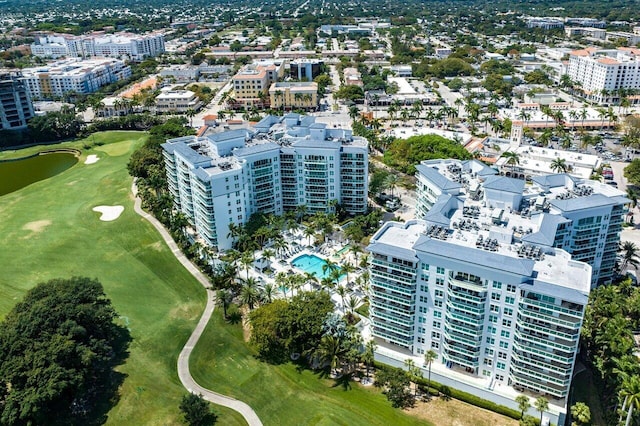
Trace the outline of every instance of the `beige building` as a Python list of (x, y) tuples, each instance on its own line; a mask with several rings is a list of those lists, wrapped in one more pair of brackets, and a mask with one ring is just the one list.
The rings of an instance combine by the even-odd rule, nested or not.
[(318, 89), (317, 83), (313, 82), (278, 82), (271, 84), (269, 90), (269, 95), (271, 107), (275, 109), (281, 108), (290, 109), (315, 109), (318, 104), (318, 97), (317, 93)]
[(284, 73), (284, 67), (282, 62), (266, 61), (262, 61), (244, 67), (232, 78), (234, 91), (233, 99), (235, 99), (234, 107), (251, 107), (255, 105), (262, 105), (269, 100), (268, 92), (270, 85), (283, 77)]
[(187, 90), (178, 90), (174, 91), (170, 91), (162, 93), (156, 97), (156, 113), (184, 113), (190, 110), (197, 111), (202, 105), (200, 99), (196, 96), (194, 92)]

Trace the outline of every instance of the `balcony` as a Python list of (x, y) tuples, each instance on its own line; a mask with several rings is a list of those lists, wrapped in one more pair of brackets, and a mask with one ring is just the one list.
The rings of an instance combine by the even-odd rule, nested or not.
[(458, 287), (475, 292), (479, 293), (486, 292), (487, 290), (483, 283), (479, 280), (473, 281), (458, 279), (450, 276), (448, 279), (449, 285)]

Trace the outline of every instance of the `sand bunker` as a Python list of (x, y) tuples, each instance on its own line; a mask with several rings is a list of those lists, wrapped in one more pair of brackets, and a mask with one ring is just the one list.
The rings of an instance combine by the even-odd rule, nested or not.
[(91, 154), (93, 155), (88, 155), (88, 156), (85, 161), (85, 164), (93, 164), (99, 161), (99, 157), (96, 155), (95, 155)]
[(98, 212), (102, 214), (100, 218), (101, 221), (112, 221), (117, 219), (121, 214), (124, 210), (124, 206), (96, 206), (91, 210)]
[(40, 220), (38, 221), (34, 221), (26, 224), (21, 228), (24, 230), (32, 231), (37, 233), (42, 231), (53, 222), (49, 221), (51, 220)]

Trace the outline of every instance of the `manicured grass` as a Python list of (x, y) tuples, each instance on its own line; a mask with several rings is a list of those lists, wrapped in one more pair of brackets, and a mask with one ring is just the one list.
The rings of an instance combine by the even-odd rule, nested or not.
[(412, 417), (398, 409), (394, 409), (377, 388), (363, 387), (353, 381), (348, 389), (330, 379), (325, 379), (308, 370), (299, 370), (292, 364), (274, 366), (257, 360), (244, 340), (241, 326), (226, 324), (222, 319), (220, 311), (216, 311), (191, 357), (191, 372), (198, 383), (212, 390), (233, 396), (246, 402), (255, 410), (265, 425), (397, 425), (430, 424), (423, 420)]
[[(100, 280), (123, 322), (130, 328), (133, 339), (128, 360), (117, 369), (127, 375), (120, 391), (120, 399), (108, 414), (108, 424), (180, 424), (179, 402), (185, 391), (178, 379), (176, 369), (177, 356), (197, 322), (205, 303), (205, 290), (177, 261), (150, 224), (134, 212), (130, 178), (125, 167), (130, 154), (147, 137), (141, 132), (105, 132), (81, 141), (0, 153), (0, 158), (16, 158), (45, 149), (68, 147), (81, 149), (98, 141), (106, 144), (85, 151), (77, 164), (63, 173), (0, 198), (0, 266), (0, 318), (5, 315), (30, 287), (54, 277), (86, 276)], [(120, 218), (112, 222), (102, 222), (92, 208), (99, 205), (122, 205), (125, 209)], [(221, 424), (244, 424), (241, 417), (217, 406)], [(101, 159), (93, 165), (85, 165), (84, 160), (88, 154), (98, 155)]]

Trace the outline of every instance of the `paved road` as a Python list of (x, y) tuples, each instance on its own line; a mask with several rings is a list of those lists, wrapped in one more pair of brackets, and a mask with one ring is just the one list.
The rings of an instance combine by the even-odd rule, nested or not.
[(141, 200), (137, 195), (137, 189), (134, 182), (132, 186), (132, 191), (135, 197), (134, 208), (135, 212), (150, 222), (158, 231), (178, 260), (205, 288), (207, 292), (207, 303), (201, 318), (192, 334), (180, 353), (178, 360), (178, 373), (181, 383), (189, 392), (202, 394), (203, 398), (211, 402), (231, 409), (241, 414), (250, 426), (262, 426), (262, 422), (252, 408), (244, 402), (235, 399), (209, 390), (197, 384), (191, 375), (189, 369), (189, 358), (193, 349), (201, 336), (210, 319), (215, 307), (214, 294), (210, 287), (210, 282), (183, 254), (170, 235), (158, 220), (141, 209)]

